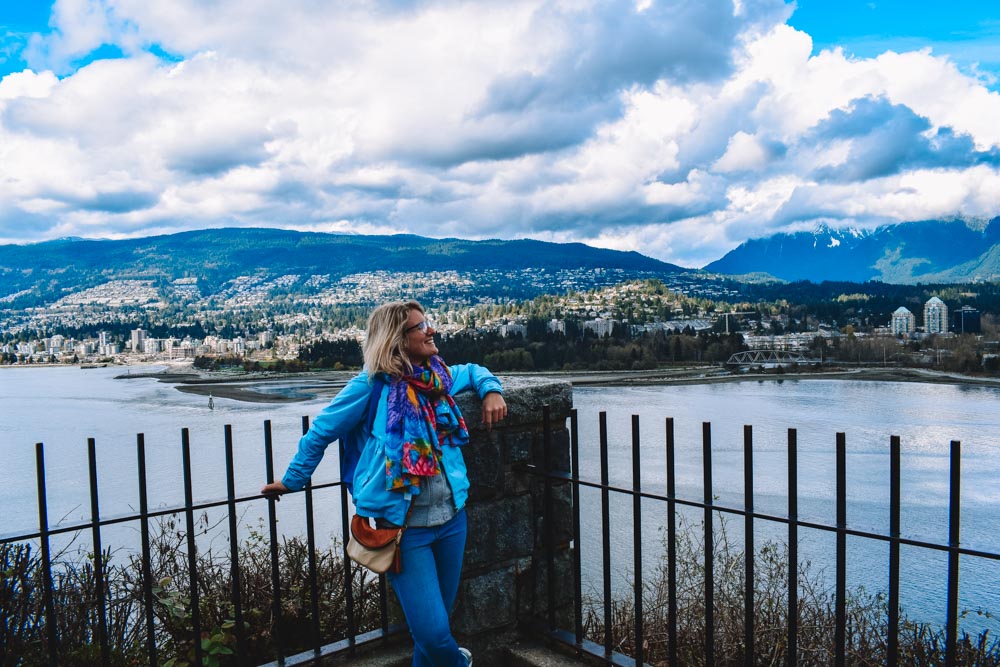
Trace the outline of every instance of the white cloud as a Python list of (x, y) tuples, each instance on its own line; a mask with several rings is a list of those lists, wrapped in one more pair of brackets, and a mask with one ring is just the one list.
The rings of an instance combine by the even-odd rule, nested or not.
[[(61, 235), (115, 236), (223, 225), (268, 225), (313, 230), (576, 240), (641, 252), (692, 267), (714, 260), (746, 238), (816, 224), (870, 224), (936, 217), (997, 215), (1000, 186), (1000, 95), (927, 50), (854, 60), (835, 48), (811, 57), (811, 38), (784, 24), (790, 10), (781, 0), (533, 1), (454, 3), (444, 1), (347, 3), (247, 1), (58, 0), (50, 34), (33, 38), (24, 58), (34, 69), (0, 79), (0, 239), (32, 240)], [(125, 57), (73, 67), (101, 44), (113, 44)], [(150, 54), (171, 53), (179, 63)]]

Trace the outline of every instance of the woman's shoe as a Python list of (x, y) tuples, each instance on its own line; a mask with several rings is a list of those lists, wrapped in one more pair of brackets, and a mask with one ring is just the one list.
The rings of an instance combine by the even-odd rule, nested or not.
[(466, 659), (469, 667), (472, 667), (473, 663), (473, 658), (471, 652), (467, 649), (463, 647), (459, 647), (460, 652)]

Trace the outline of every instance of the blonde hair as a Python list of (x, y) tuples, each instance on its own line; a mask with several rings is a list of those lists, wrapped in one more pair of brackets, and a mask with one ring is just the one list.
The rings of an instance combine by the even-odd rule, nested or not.
[(400, 377), (412, 372), (412, 365), (405, 351), (406, 336), (404, 330), (410, 311), (416, 310), (423, 314), (425, 309), (417, 302), (412, 300), (386, 303), (378, 307), (370, 314), (367, 324), (367, 335), (362, 345), (365, 369), (370, 377), (379, 372), (384, 372), (393, 377)]

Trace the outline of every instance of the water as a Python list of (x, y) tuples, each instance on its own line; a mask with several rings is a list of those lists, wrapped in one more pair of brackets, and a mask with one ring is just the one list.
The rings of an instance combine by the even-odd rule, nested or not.
[[(836, 524), (835, 433), (847, 434), (847, 527), (887, 535), (889, 530), (889, 437), (901, 436), (902, 536), (946, 545), (948, 540), (949, 452), (951, 439), (962, 442), (962, 545), (967, 547), (1000, 553), (1000, 538), (993, 528), (1000, 504), (1000, 389), (930, 384), (820, 380), (718, 384), (632, 388), (576, 388), (573, 399), (580, 415), (581, 478), (599, 481), (598, 411), (608, 411), (610, 484), (632, 488), (631, 414), (640, 413), (642, 490), (666, 495), (665, 418), (674, 417), (677, 496), (694, 501), (703, 500), (702, 421), (712, 422), (712, 490), (716, 505), (744, 508), (743, 424), (753, 425), (755, 512), (787, 517), (787, 428), (797, 428), (799, 518), (831, 526)], [(901, 564), (901, 605), (911, 619), (939, 624), (945, 621), (947, 555), (903, 546)], [(1000, 611), (1000, 563), (962, 557), (959, 607), (972, 612), (962, 625), (970, 631), (998, 625), (975, 614), (979, 608)], [(888, 589), (888, 545), (854, 537), (848, 539), (848, 586), (874, 591)], [(611, 523), (618, 528), (612, 539), (611, 569), (617, 591), (631, 587), (633, 554), (631, 497), (619, 496), (611, 501)], [(822, 580), (833, 585), (835, 535), (800, 527), (800, 558), (810, 561)], [(643, 564), (648, 573), (662, 554), (665, 503), (643, 501)], [(601, 561), (600, 529), (582, 531), (581, 548), (585, 582), (599, 586)], [(783, 541), (788, 529), (782, 524), (756, 521), (754, 542)], [(582, 516), (600, 516), (600, 493), (588, 492), (581, 497)], [(743, 541), (742, 516), (729, 519), (729, 541), (739, 547)], [(699, 529), (702, 511), (681, 510), (687, 524)]]
[[(183, 505), (184, 495), (181, 447), (181, 427), (189, 428), (191, 448), (193, 496), (197, 501), (226, 498), (224, 425), (232, 425), (234, 444), (234, 475), (236, 496), (256, 495), (266, 480), (263, 429), (264, 420), (272, 421), (275, 476), (279, 478), (294, 453), (301, 430), (301, 417), (317, 415), (337, 389), (333, 387), (310, 389), (310, 401), (270, 405), (213, 397), (214, 410), (208, 410), (208, 397), (176, 391), (174, 386), (149, 379), (113, 380), (114, 376), (127, 372), (120, 368), (87, 369), (50, 367), (0, 370), (0, 403), (5, 407), (0, 422), (0, 447), (10, 483), (0, 486), (0, 502), (7, 510), (0, 517), (0, 536), (38, 530), (34, 442), (44, 443), (49, 524), (69, 524), (90, 520), (87, 437), (96, 438), (101, 517), (131, 514), (138, 510), (136, 433), (144, 433), (150, 509)], [(317, 503), (329, 503), (331, 511), (318, 511), (320, 535), (339, 531), (339, 491), (318, 492)], [(285, 531), (291, 533), (302, 528), (301, 494), (283, 499), (278, 510)], [(335, 447), (318, 468), (314, 483), (336, 481), (340, 475)], [(258, 506), (242, 505), (252, 526), (267, 510), (262, 501)], [(296, 392), (297, 388), (278, 386), (273, 391)]]
[[(787, 511), (787, 428), (798, 429), (799, 512), (801, 520), (835, 524), (835, 433), (846, 432), (848, 519), (850, 528), (888, 533), (889, 435), (902, 438), (902, 533), (907, 538), (947, 543), (949, 441), (962, 441), (962, 545), (989, 551), (1000, 552), (1000, 539), (991, 528), (1000, 508), (1000, 389), (930, 384), (821, 380), (787, 380), (697, 385), (574, 389), (574, 400), (579, 412), (582, 478), (600, 480), (597, 440), (598, 411), (608, 411), (611, 484), (632, 486), (631, 413), (641, 414), (642, 489), (665, 494), (664, 419), (675, 419), (677, 488), (680, 498), (702, 499), (701, 422), (713, 423), (713, 492), (719, 505), (743, 508), (743, 424), (753, 424), (755, 510), (783, 517)], [(102, 517), (134, 513), (138, 505), (135, 433), (145, 433), (151, 508), (183, 504), (180, 428), (190, 428), (195, 499), (222, 499), (226, 492), (223, 440), (224, 424), (234, 427), (236, 494), (255, 495), (265, 479), (262, 423), (272, 420), (276, 474), (280, 477), (297, 444), (302, 415), (316, 415), (336, 389), (309, 382), (287, 382), (267, 390), (314, 398), (293, 404), (253, 404), (214, 397), (215, 410), (208, 410), (206, 397), (185, 393), (151, 379), (113, 380), (122, 369), (33, 368), (0, 370), (0, 447), (8, 476), (0, 491), (0, 534), (9, 535), (38, 529), (34, 442), (44, 442), (50, 523), (73, 523), (90, 519), (86, 438), (96, 438)], [(912, 619), (943, 623), (947, 556), (903, 547), (901, 602)], [(985, 625), (976, 608), (1000, 611), (999, 564), (962, 558), (960, 607), (974, 612), (963, 626), (972, 631)], [(888, 546), (850, 537), (848, 584), (878, 591), (887, 587)], [(624, 589), (632, 575), (631, 498), (612, 498), (612, 521), (617, 526), (611, 558), (616, 590)], [(800, 529), (800, 555), (832, 579), (834, 536), (814, 530)], [(643, 501), (643, 559), (648, 573), (660, 555), (664, 509), (659, 502)], [(339, 534), (339, 490), (317, 492), (317, 531), (322, 541)], [(600, 580), (600, 525), (585, 525), (580, 543), (588, 586)], [(303, 533), (302, 495), (288, 496), (278, 507), (281, 530), (287, 534)], [(338, 467), (335, 447), (316, 470), (315, 483), (337, 480)], [(105, 541), (133, 545), (138, 526), (125, 524), (106, 533)], [(242, 505), (244, 535), (266, 511), (263, 501)], [(756, 543), (784, 537), (785, 527), (757, 521)], [(599, 512), (599, 494), (585, 491), (582, 498), (584, 520)], [(736, 519), (728, 533), (736, 545), (742, 544), (742, 524)], [(684, 519), (697, 528), (702, 513), (686, 511)], [(210, 523), (222, 518), (216, 511), (207, 515)]]

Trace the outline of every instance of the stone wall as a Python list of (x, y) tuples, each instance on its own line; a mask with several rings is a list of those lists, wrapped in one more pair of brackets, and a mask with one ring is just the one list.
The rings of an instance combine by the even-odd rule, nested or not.
[[(569, 452), (568, 416), (573, 403), (571, 385), (530, 378), (502, 377), (509, 416), (501, 425), (488, 432), (480, 422), (481, 406), (477, 397), (468, 393), (457, 399), (470, 430), (471, 440), (465, 451), (471, 486), (468, 508), (469, 532), (462, 582), (453, 616), (453, 630), (460, 642), (474, 651), (477, 667), (502, 664), (503, 649), (511, 645), (516, 638), (519, 624), (546, 617), (548, 597), (546, 591), (546, 535), (549, 528), (544, 523), (545, 479), (526, 470), (529, 463), (542, 467), (544, 450), (543, 405), (549, 405), (551, 431), (550, 464), (561, 470), (568, 470)], [(556, 517), (551, 528), (555, 547), (557, 608), (563, 627), (572, 627), (572, 598), (570, 485), (556, 482), (550, 489)]]

